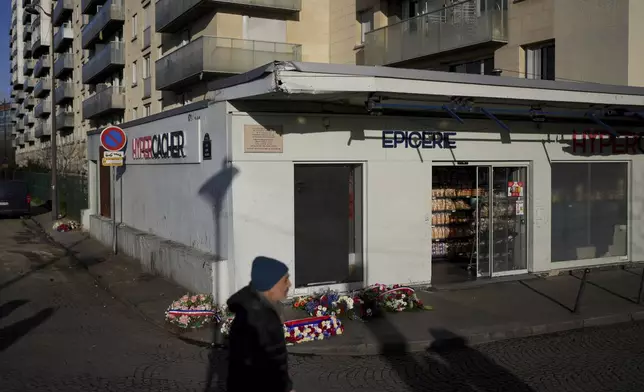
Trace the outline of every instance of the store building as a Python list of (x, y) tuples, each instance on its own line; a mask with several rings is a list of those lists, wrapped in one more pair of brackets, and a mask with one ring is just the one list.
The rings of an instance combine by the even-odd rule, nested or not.
[[(640, 190), (644, 189), (642, 143), (638, 136), (643, 129), (644, 88), (530, 80), (378, 67), (279, 62), (237, 76), (209, 83), (210, 100), (124, 124), (128, 139), (125, 167), (117, 173), (115, 197), (120, 250), (139, 259), (151, 270), (164, 275), (195, 291), (212, 290), (221, 301), (248, 282), (252, 258), (260, 254), (284, 260), (292, 269), (294, 295), (314, 291), (323, 286), (342, 290), (375, 283), (434, 284), (644, 259), (644, 205)], [(100, 136), (97, 131), (88, 137), (90, 204), (86, 219), (93, 236), (111, 244), (110, 172), (100, 166)]]

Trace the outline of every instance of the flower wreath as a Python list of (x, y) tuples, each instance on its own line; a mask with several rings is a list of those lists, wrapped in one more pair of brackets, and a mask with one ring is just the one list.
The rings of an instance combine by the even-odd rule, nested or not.
[(212, 295), (204, 294), (193, 295), (187, 294), (182, 297), (171, 304), (164, 314), (167, 322), (182, 329), (199, 328), (204, 326), (215, 320), (219, 323), (219, 311), (214, 305)]

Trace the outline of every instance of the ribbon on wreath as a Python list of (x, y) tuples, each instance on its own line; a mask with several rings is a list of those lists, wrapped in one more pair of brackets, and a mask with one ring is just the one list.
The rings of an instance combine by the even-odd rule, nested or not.
[(214, 314), (217, 323), (221, 322), (221, 318), (217, 312), (213, 310), (201, 310), (179, 309), (172, 309), (167, 311), (168, 314), (176, 315), (180, 316), (182, 315), (197, 316), (213, 316)]

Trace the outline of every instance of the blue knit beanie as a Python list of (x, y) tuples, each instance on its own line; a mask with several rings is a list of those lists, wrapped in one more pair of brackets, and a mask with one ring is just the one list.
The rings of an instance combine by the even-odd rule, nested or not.
[(275, 259), (262, 256), (260, 256), (255, 258), (252, 264), (251, 277), (251, 286), (256, 290), (262, 292), (270, 290), (282, 277), (288, 273), (288, 267), (283, 263)]

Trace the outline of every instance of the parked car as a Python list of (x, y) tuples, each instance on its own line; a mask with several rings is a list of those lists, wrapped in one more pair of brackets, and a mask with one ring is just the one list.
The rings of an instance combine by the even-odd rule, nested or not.
[(30, 196), (27, 183), (23, 181), (13, 180), (7, 181), (0, 181), (0, 215), (5, 216), (24, 216), (26, 217), (30, 215), (31, 196)]

